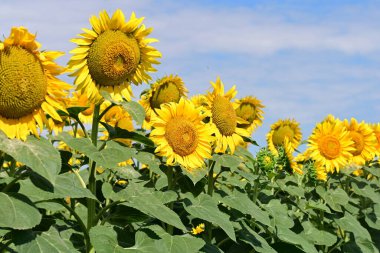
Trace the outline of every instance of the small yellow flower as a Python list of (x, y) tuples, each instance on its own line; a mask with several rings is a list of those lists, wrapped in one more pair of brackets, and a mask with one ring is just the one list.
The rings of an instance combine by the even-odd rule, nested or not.
[(195, 235), (199, 234), (205, 231), (205, 225), (206, 224), (202, 223), (200, 224), (194, 228), (193, 227), (191, 232), (194, 236)]

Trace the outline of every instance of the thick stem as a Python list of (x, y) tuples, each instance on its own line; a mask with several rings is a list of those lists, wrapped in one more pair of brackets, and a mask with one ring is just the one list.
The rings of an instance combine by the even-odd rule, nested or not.
[[(98, 130), (99, 122), (99, 118), (100, 104), (96, 104), (94, 109), (92, 127), (91, 134), (91, 138), (92, 142), (95, 147), (97, 146)], [(90, 164), (90, 168), (89, 181), (88, 188), (96, 197), (96, 162), (91, 160)], [(96, 201), (93, 199), (88, 199), (88, 220), (87, 225), (88, 231), (93, 225), (94, 227), (94, 221), (96, 214)]]

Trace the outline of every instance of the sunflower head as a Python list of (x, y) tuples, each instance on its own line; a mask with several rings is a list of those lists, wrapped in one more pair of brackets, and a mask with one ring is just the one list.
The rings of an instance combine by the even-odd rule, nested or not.
[(161, 108), (156, 110), (157, 114), (151, 120), (152, 126), (155, 128), (150, 132), (150, 137), (157, 146), (156, 151), (158, 154), (167, 158), (166, 164), (173, 165), (177, 163), (190, 170), (201, 168), (204, 164), (204, 158), (211, 158), (211, 147), (213, 139), (212, 135), (213, 133), (211, 128), (203, 123), (204, 116), (200, 112), (191, 102), (183, 98), (182, 97), (178, 103), (173, 102), (162, 105)]
[(147, 28), (141, 24), (144, 18), (137, 18), (133, 12), (128, 22), (126, 21), (123, 13), (119, 8), (110, 18), (105, 10), (99, 13), (99, 17), (93, 16), (89, 19), (93, 29), (83, 29), (84, 33), (80, 34), (81, 38), (71, 40), (79, 46), (71, 51), (73, 55), (68, 64), (72, 70), (77, 70), (71, 75), (76, 76), (75, 82), (78, 86), (77, 89), (82, 91), (88, 95), (89, 99), (98, 104), (102, 99), (100, 94), (100, 90), (105, 90), (109, 92), (114, 99), (119, 100), (123, 97), (130, 101), (132, 95), (130, 84), (131, 82), (137, 85), (150, 80), (152, 78), (147, 73), (157, 71), (151, 64), (160, 64), (157, 60), (162, 55), (149, 44), (158, 40), (146, 38), (151, 32), (151, 28)]
[(220, 153), (225, 153), (229, 147), (231, 153), (234, 153), (236, 146), (240, 146), (245, 145), (242, 136), (249, 137), (249, 131), (238, 126), (238, 118), (235, 111), (237, 104), (232, 103), (231, 100), (237, 93), (235, 86), (225, 93), (224, 90), (224, 85), (218, 76), (215, 83), (211, 81), (211, 85), (214, 87), (213, 91), (208, 93), (206, 97), (207, 101), (207, 105), (205, 109), (209, 111), (205, 113), (210, 117), (210, 122), (215, 129), (216, 139), (215, 148), (215, 152)]
[(327, 172), (331, 172), (338, 171), (346, 165), (347, 165), (352, 156), (352, 152), (354, 149), (353, 144), (354, 144), (350, 137), (349, 133), (341, 121), (337, 120), (333, 123), (326, 121), (324, 121), (318, 124), (313, 131), (312, 135), (309, 137), (308, 144), (309, 147), (307, 151), (310, 155), (310, 158), (316, 161), (317, 164), (325, 167)]
[(293, 119), (288, 119), (282, 120), (280, 119), (275, 123), (271, 126), (271, 130), (267, 135), (267, 141), (269, 149), (275, 154), (278, 155), (278, 147), (283, 146), (286, 138), (287, 138), (293, 151), (298, 147), (301, 141), (302, 137), (301, 131), (298, 122)]
[(256, 98), (251, 96), (248, 96), (241, 99), (237, 100), (236, 101), (236, 102), (238, 106), (235, 111), (236, 111), (236, 115), (245, 121), (244, 123), (241, 123), (237, 125), (247, 129), (251, 132), (252, 132), (256, 129), (255, 128), (261, 125), (263, 120), (263, 112), (262, 108), (264, 108), (264, 107), (261, 102), (261, 101)]
[(41, 130), (44, 123), (48, 125), (48, 123), (45, 113), (58, 122), (63, 122), (56, 110), (66, 111), (63, 99), (66, 96), (70, 86), (55, 77), (66, 70), (58, 65), (53, 61), (63, 53), (50, 51), (41, 52), (38, 50), (40, 45), (35, 39), (36, 36), (28, 32), (27, 28), (21, 27), (12, 28), (10, 36), (0, 43), (0, 85), (0, 129), (10, 138), (26, 139), (27, 135), (31, 132), (38, 137), (37, 125)]
[(377, 140), (375, 135), (371, 127), (363, 121), (358, 123), (356, 119), (352, 118), (351, 119), (350, 123), (347, 119), (343, 121), (345, 126), (349, 132), (351, 138), (354, 143), (354, 150), (350, 152), (353, 154), (352, 161), (355, 164), (360, 165), (364, 165), (366, 161), (371, 161), (374, 157), (376, 153), (376, 145)]
[(378, 157), (380, 153), (380, 123), (376, 123), (378, 124), (370, 124), (370, 126), (372, 129), (376, 137), (377, 142), (376, 143), (376, 148)]
[(149, 122), (155, 109), (159, 109), (162, 104), (173, 102), (179, 102), (181, 97), (186, 97), (188, 92), (187, 88), (185, 86), (183, 80), (179, 76), (175, 75), (169, 75), (157, 80), (154, 84), (152, 84), (150, 89), (145, 92), (141, 97), (141, 100), (138, 102), (144, 107), (146, 114), (146, 118), (143, 126), (149, 127)]

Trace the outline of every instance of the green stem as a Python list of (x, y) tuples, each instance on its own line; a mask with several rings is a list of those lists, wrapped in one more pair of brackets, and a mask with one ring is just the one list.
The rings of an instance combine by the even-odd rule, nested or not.
[[(97, 146), (98, 130), (99, 122), (99, 118), (100, 104), (96, 104), (94, 108), (92, 127), (91, 134), (91, 138), (92, 142), (95, 147)], [(96, 215), (96, 201), (93, 199), (88, 198), (90, 199), (86, 200), (88, 201), (88, 218), (87, 227), (89, 231), (92, 226), (94, 226), (94, 219)], [(96, 196), (96, 163), (95, 161), (91, 161), (88, 189)]]
[[(170, 165), (169, 167), (168, 165), (166, 173), (168, 181), (168, 191), (172, 190), (173, 188), (173, 169)], [(167, 231), (171, 236), (173, 233), (173, 226), (168, 224), (167, 227)], [(169, 207), (172, 211), (173, 209), (173, 202), (169, 203)]]
[(11, 190), (11, 187), (15, 185), (17, 181), (29, 175), (28, 171), (27, 170), (23, 170), (25, 171), (20, 172), (20, 174), (16, 177), (8, 184), (3, 188), (2, 192), (7, 192), (10, 188)]
[(124, 201), (116, 201), (114, 202), (113, 202), (110, 204), (106, 206), (102, 209), (99, 212), (95, 217), (94, 219), (94, 223), (97, 223), (102, 216), (107, 210), (116, 205), (123, 202)]
[(63, 201), (54, 201), (65, 207), (70, 213), (77, 221), (84, 234), (86, 248), (86, 252), (90, 252), (92, 245), (91, 247), (90, 237), (87, 229), (84, 223), (77, 213), (67, 204)]
[(99, 122), (107, 112), (114, 106), (116, 105), (114, 104), (112, 104), (106, 108), (99, 116)]
[[(88, 137), (88, 135), (86, 129), (84, 125), (79, 118), (79, 117), (76, 119), (79, 124), (81, 128), (84, 133), (84, 135), (87, 139)], [(95, 111), (94, 114), (95, 116)]]

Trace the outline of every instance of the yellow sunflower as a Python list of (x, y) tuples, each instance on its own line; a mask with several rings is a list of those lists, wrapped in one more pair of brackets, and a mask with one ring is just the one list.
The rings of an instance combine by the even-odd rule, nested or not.
[(14, 27), (11, 31), (10, 36), (0, 43), (0, 129), (10, 138), (16, 138), (25, 140), (30, 133), (39, 136), (38, 128), (42, 131), (44, 123), (47, 124), (46, 112), (53, 119), (60, 122), (62, 121), (56, 110), (66, 111), (62, 98), (66, 96), (71, 86), (55, 77), (66, 71), (53, 61), (64, 53), (52, 51), (39, 51), (40, 45), (35, 39), (36, 35), (29, 33), (27, 29), (23, 27)]
[(377, 140), (376, 145), (376, 151), (377, 149), (376, 155), (379, 156), (380, 156), (380, 123), (376, 123), (378, 124), (370, 124), (370, 126), (372, 129), (375, 135)]
[(244, 146), (244, 141), (242, 136), (249, 137), (250, 133), (245, 129), (238, 126), (238, 123), (246, 122), (237, 116), (235, 110), (238, 105), (230, 100), (235, 97), (237, 93), (235, 86), (225, 93), (224, 90), (224, 85), (218, 76), (216, 82), (210, 82), (214, 89), (213, 92), (208, 92), (207, 97), (207, 104), (206, 108), (208, 112), (205, 114), (210, 117), (210, 122), (214, 129), (216, 138), (214, 149), (216, 153), (225, 153), (228, 148), (232, 154), (233, 154), (237, 146)]
[(93, 118), (94, 107), (95, 105), (89, 101), (89, 100), (86, 94), (83, 94), (79, 91), (75, 91), (77, 92), (74, 92), (72, 97), (69, 99), (69, 103), (68, 107), (88, 107), (87, 109), (79, 113), (78, 116), (81, 122), (86, 123), (91, 123)]
[(293, 150), (294, 151), (298, 147), (300, 143), (302, 138), (302, 134), (298, 122), (293, 119), (288, 119), (282, 120), (280, 119), (275, 123), (271, 126), (271, 130), (267, 135), (267, 142), (269, 150), (276, 155), (278, 155), (277, 147), (284, 145), (284, 141), (287, 136)]
[(246, 129), (251, 133), (259, 126), (262, 124), (263, 120), (263, 112), (262, 108), (264, 108), (260, 100), (259, 101), (256, 97), (248, 96), (241, 99), (235, 101), (238, 105), (237, 109), (235, 110), (238, 117), (243, 118), (246, 122), (247, 123), (239, 124), (238, 125), (238, 126)]
[(327, 181), (327, 172), (325, 166), (318, 164), (320, 163), (315, 162), (314, 164), (316, 175), (316, 179), (322, 181)]
[(294, 150), (292, 146), (292, 144), (287, 137), (285, 137), (284, 142), (284, 148), (285, 154), (289, 163), (289, 167), (291, 168), (293, 172), (298, 174), (303, 175), (303, 171), (294, 158), (293, 154)]
[(331, 172), (338, 171), (342, 168), (348, 163), (352, 156), (351, 152), (354, 151), (353, 142), (348, 131), (346, 129), (341, 121), (337, 120), (336, 119), (335, 123), (325, 121), (318, 124), (314, 129), (312, 134), (309, 138), (308, 143), (308, 151), (310, 155), (310, 158), (316, 161), (318, 165), (325, 167), (327, 172)]
[(144, 18), (136, 18), (134, 12), (126, 23), (123, 11), (117, 9), (110, 19), (106, 11), (100, 12), (99, 17), (93, 16), (89, 19), (93, 30), (83, 29), (84, 33), (80, 34), (81, 38), (77, 38), (70, 40), (79, 46), (71, 51), (72, 57), (67, 65), (73, 70), (77, 70), (71, 75), (76, 77), (74, 83), (78, 85), (77, 90), (80, 90), (87, 95), (90, 100), (97, 104), (103, 99), (99, 92), (102, 90), (109, 92), (115, 101), (124, 98), (130, 101), (132, 94), (130, 83), (138, 84), (149, 81), (151, 78), (147, 73), (157, 71), (151, 64), (159, 64), (157, 58), (161, 57), (161, 53), (149, 44), (158, 40), (151, 38), (146, 38), (151, 32), (153, 28), (147, 28), (141, 24)]
[(151, 120), (153, 129), (150, 134), (150, 137), (157, 146), (155, 151), (161, 156), (165, 156), (167, 159), (166, 163), (169, 165), (174, 165), (177, 163), (181, 165), (186, 169), (190, 171), (203, 167), (205, 158), (211, 158), (211, 147), (213, 139), (212, 134), (213, 136), (212, 128), (207, 125), (203, 122), (205, 115), (201, 115), (199, 108), (197, 108), (189, 101), (183, 98), (181, 98), (178, 104), (173, 102), (162, 105), (161, 108), (156, 110), (157, 116), (153, 116)]
[(371, 161), (376, 154), (376, 148), (377, 140), (375, 135), (371, 127), (363, 121), (359, 124), (356, 119), (352, 118), (350, 122), (346, 119), (344, 120), (344, 124), (347, 130), (348, 130), (353, 141), (355, 150), (351, 152), (353, 155), (352, 162), (357, 165), (364, 165), (366, 161)]
[(146, 113), (145, 121), (142, 128), (150, 129), (150, 120), (153, 114), (155, 109), (159, 109), (161, 105), (166, 103), (173, 102), (178, 102), (181, 97), (186, 97), (188, 92), (187, 88), (185, 86), (183, 80), (179, 76), (175, 75), (169, 75), (157, 80), (146, 93), (142, 94), (141, 99), (139, 102), (144, 108)]

